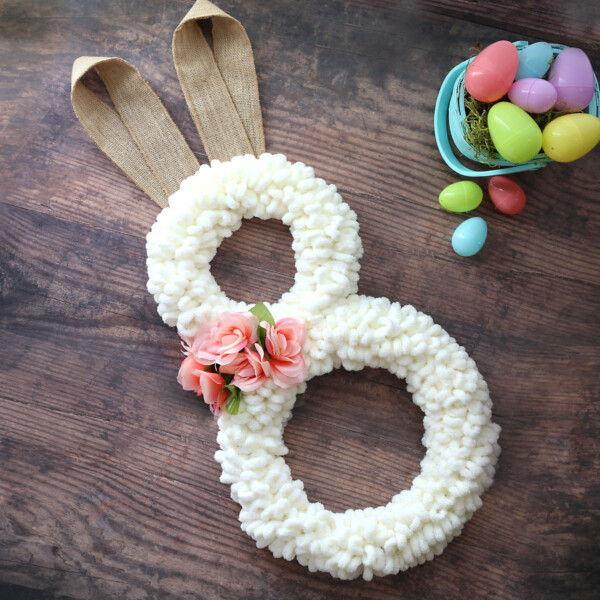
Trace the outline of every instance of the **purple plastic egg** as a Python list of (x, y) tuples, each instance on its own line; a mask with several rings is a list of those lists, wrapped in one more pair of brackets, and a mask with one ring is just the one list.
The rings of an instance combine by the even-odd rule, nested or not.
[(569, 112), (576, 112), (588, 106), (594, 96), (595, 86), (595, 79), (592, 66), (587, 56), (580, 48), (567, 48), (558, 54), (551, 68), (548, 79), (557, 91), (558, 100), (555, 106), (557, 110)]
[(554, 86), (550, 82), (543, 79), (533, 78), (526, 78), (517, 81), (512, 85), (508, 93), (509, 100), (514, 104), (529, 113), (542, 113), (551, 109), (555, 104), (557, 100), (557, 92)]

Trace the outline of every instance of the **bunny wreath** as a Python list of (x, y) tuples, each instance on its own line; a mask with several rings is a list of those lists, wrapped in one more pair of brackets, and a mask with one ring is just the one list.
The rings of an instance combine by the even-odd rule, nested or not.
[[(166, 325), (176, 325), (181, 337), (191, 339), (202, 326), (229, 311), (247, 312), (248, 305), (228, 299), (210, 273), (210, 263), (222, 240), (240, 227), (244, 218), (280, 219), (291, 228), (297, 268), (293, 288), (269, 308), (275, 319), (292, 317), (306, 324), (303, 352), (307, 380), (283, 389), (270, 379), (245, 394), (236, 415), (223, 412), (218, 420), (218, 450), (214, 456), (222, 467), (221, 482), (231, 484), (231, 497), (241, 505), (241, 526), (260, 548), (268, 547), (274, 555), (344, 579), (394, 574), (439, 555), (481, 504), (481, 494), (492, 484), (498, 453), (499, 427), (491, 421), (491, 401), (486, 384), (467, 352), (427, 315), (385, 299), (356, 295), (362, 249), (356, 216), (336, 191), (301, 163), (292, 163), (284, 156), (265, 153), (259, 99), (251, 47), (242, 25), (206, 0), (197, 1), (176, 30), (173, 40), (174, 61), (184, 94), (211, 163), (201, 167), (155, 94), (134, 67), (121, 59), (81, 57), (73, 66), (72, 101), (78, 117), (99, 147), (163, 209), (147, 237), (148, 288)], [(414, 401), (423, 411), (425, 456), (410, 489), (395, 495), (386, 506), (334, 513), (308, 500), (301, 480), (294, 480), (283, 457), (287, 452), (282, 436), (298, 393), (304, 392), (308, 380), (337, 368), (359, 370), (366, 366), (385, 368), (405, 381)], [(84, 85), (82, 77), (94, 68), (110, 93), (114, 110)], [(206, 42), (197, 21), (211, 19), (213, 50)]]

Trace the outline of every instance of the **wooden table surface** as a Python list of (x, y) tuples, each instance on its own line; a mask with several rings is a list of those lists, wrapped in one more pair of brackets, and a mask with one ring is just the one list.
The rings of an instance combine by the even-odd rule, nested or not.
[[(599, 149), (573, 164), (557, 164), (515, 177), (527, 193), (527, 209), (515, 218), (498, 214), (487, 199), (475, 213), (487, 219), (490, 234), (484, 250), (469, 260), (454, 255), (450, 246), (451, 233), (464, 217), (439, 210), (438, 191), (460, 178), (441, 161), (433, 135), (433, 113), (438, 89), (447, 71), (472, 54), (472, 47), (504, 39), (545, 40), (583, 47), (600, 74), (600, 7), (595, 0), (573, 2), (333, 0), (221, 0), (220, 5), (244, 24), (254, 47), (268, 149), (314, 166), (317, 175), (336, 185), (358, 215), (364, 247), (359, 292), (411, 304), (429, 314), (467, 349), (490, 385), (502, 449), (498, 474), (480, 509), (440, 557), (407, 572), (372, 581), (340, 582), (259, 550), (239, 528), (238, 510), (214, 460), (217, 425), (204, 404), (180, 388), (175, 379), (181, 357), (177, 333), (159, 319), (153, 298), (146, 292), (145, 237), (159, 210), (93, 144), (73, 114), (69, 97), (71, 63), (78, 55), (120, 56), (135, 64), (157, 92), (201, 160), (207, 162), (175, 76), (170, 47), (172, 33), (192, 0), (2, 0), (0, 4), (1, 194), (0, 323), (0, 596), (3, 600), (51, 598), (115, 599), (514, 599), (596, 598), (600, 584), (599, 381), (600, 204)], [(367, 369), (359, 373), (335, 372), (312, 381), (284, 434), (293, 475), (304, 480), (308, 495), (334, 511), (382, 504), (413, 481), (424, 453), (422, 416), (401, 382), (384, 371)], [(289, 231), (281, 223), (252, 220), (220, 247), (212, 271), (230, 296), (247, 301), (274, 300), (293, 283), (294, 265)]]

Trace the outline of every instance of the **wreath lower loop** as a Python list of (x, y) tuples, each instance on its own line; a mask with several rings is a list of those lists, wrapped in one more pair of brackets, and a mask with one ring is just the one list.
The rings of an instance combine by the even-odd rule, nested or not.
[(201, 167), (197, 173), (182, 182), (180, 190), (170, 197), (169, 206), (161, 212), (147, 237), (148, 291), (154, 295), (159, 313), (168, 325), (176, 325), (181, 336), (192, 336), (202, 322), (215, 320), (225, 310), (247, 310), (245, 303), (230, 300), (220, 288), (210, 272), (210, 263), (223, 239), (229, 236), (240, 227), (244, 218), (280, 219), (291, 228), (297, 270), (294, 285), (271, 310), (277, 319), (286, 314), (280, 307), (291, 305), (300, 307), (301, 312), (317, 315), (320, 310), (357, 291), (359, 264), (362, 248), (356, 215), (342, 199), (335, 186), (315, 177), (313, 169), (301, 163), (291, 163), (282, 155), (263, 154), (258, 158), (251, 155), (240, 156), (223, 163), (217, 160)]
[[(322, 328), (312, 330), (313, 340), (319, 338), (333, 355), (333, 366), (355, 371), (367, 366), (384, 368), (406, 380), (414, 401), (424, 412), (426, 454), (411, 488), (396, 494), (386, 506), (334, 513), (308, 500), (301, 480), (294, 480), (283, 457), (287, 452), (283, 439), (283, 430), (290, 417), (296, 394), (304, 389), (282, 390), (271, 387), (248, 395), (239, 416), (224, 415), (219, 420), (218, 443), (222, 449), (214, 455), (224, 470), (220, 481), (231, 484), (231, 495), (242, 507), (239, 517), (244, 530), (262, 547), (268, 546), (276, 557), (295, 558), (312, 571), (324, 571), (342, 579), (393, 574), (431, 559), (445, 548), (481, 504), (480, 496), (492, 482), (499, 450), (497, 442), (499, 427), (491, 422), (491, 403), (485, 382), (464, 350), (429, 317), (408, 306), (401, 307), (384, 299), (353, 296), (327, 313)], [(372, 333), (355, 342), (356, 328), (346, 326), (354, 320)]]

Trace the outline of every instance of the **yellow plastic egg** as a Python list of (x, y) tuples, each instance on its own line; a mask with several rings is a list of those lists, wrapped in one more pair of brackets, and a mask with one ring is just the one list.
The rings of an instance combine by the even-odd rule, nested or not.
[(571, 162), (583, 156), (593, 149), (600, 140), (600, 119), (590, 114), (578, 113), (565, 115), (557, 118), (550, 122), (543, 130), (543, 149), (549, 158), (558, 162)]

